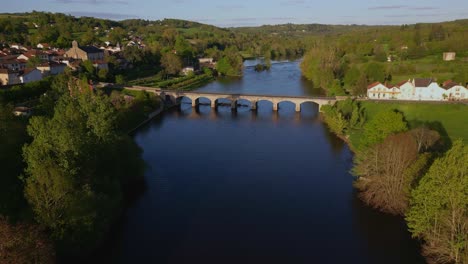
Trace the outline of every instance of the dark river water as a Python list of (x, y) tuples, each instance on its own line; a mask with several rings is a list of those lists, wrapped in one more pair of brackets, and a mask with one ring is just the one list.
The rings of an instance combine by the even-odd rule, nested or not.
[[(366, 263), (422, 263), (417, 243), (411, 239), (402, 219), (378, 213), (364, 206), (357, 198), (352, 186), (353, 179), (349, 172), (352, 164), (352, 154), (346, 145), (330, 133), (318, 117), (317, 106), (304, 104), (301, 113), (296, 113), (292, 104), (282, 103), (278, 112), (272, 112), (270, 103), (262, 102), (255, 113), (245, 106), (240, 106), (237, 112), (231, 112), (229, 107), (220, 106), (216, 111), (204, 105), (193, 109), (190, 104), (183, 104), (180, 110), (172, 110), (155, 119), (135, 135), (135, 139), (144, 151), (144, 157), (149, 167), (146, 174), (146, 190), (128, 208), (122, 222), (105, 251), (105, 259), (115, 263)], [(209, 84), (200, 91), (287, 95), (307, 95), (318, 94), (309, 83), (301, 79), (298, 61), (286, 63), (274, 64), (270, 72), (257, 73), (251, 68), (246, 68), (243, 79), (227, 79)]]

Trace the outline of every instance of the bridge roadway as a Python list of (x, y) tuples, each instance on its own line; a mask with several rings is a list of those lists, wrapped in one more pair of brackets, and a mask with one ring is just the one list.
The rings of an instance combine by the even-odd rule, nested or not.
[(297, 112), (301, 112), (301, 104), (311, 102), (318, 105), (319, 111), (323, 105), (333, 104), (338, 100), (343, 100), (343, 98), (329, 97), (292, 96), (263, 95), (247, 94), (229, 94), (225, 93), (188, 91), (166, 90), (156, 88), (136, 86), (131, 87), (125, 87), (125, 89), (139, 91), (143, 91), (155, 93), (166, 100), (169, 100), (178, 105), (183, 97), (189, 98), (192, 102), (192, 106), (195, 107), (199, 103), (199, 98), (205, 98), (209, 100), (212, 108), (216, 108), (219, 103), (218, 99), (226, 99), (230, 101), (231, 105), (231, 109), (236, 110), (239, 100), (245, 100), (250, 102), (252, 110), (256, 110), (260, 101), (270, 101), (273, 105), (273, 111), (277, 111), (281, 102), (290, 102), (294, 104)]

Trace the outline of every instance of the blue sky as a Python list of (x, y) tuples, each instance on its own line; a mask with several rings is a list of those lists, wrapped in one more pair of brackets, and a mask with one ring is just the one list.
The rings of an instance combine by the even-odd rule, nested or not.
[(3, 1), (0, 12), (26, 12), (34, 10), (41, 11), (60, 12), (77, 16), (90, 16), (120, 20), (128, 18), (138, 18), (154, 20), (166, 18), (175, 18), (191, 20), (224, 27), (239, 26), (251, 26), (269, 24), (297, 23), (352, 24), (407, 24), (419, 22), (436, 22), (468, 18), (468, 0), (447, 0), (443, 1), (425, 0), (395, 0), (391, 1), (375, 0), (362, 0), (358, 1), (346, 0), (324, 0), (320, 1), (310, 0), (240, 0), (236, 1), (220, 0), (37, 0), (29, 1), (21, 0), (19, 1)]

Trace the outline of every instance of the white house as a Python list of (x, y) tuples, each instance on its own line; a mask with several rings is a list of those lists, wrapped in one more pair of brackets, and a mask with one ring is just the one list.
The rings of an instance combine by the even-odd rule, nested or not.
[(378, 99), (382, 100), (391, 99), (397, 99), (400, 92), (398, 87), (394, 87), (392, 86), (388, 87), (383, 84), (379, 82), (376, 82), (369, 85), (367, 95), (368, 93), (368, 98), (373, 99)]
[(194, 72), (194, 67), (185, 67), (182, 69), (182, 73), (185, 75), (189, 75), (189, 74)]
[(464, 100), (468, 99), (468, 90), (467, 88), (462, 86), (463, 85), (456, 85), (446, 90), (444, 98), (445, 96), (447, 100), (453, 100), (457, 101), (460, 100)]
[(468, 100), (468, 89), (456, 83), (449, 81), (444, 82), (443, 87), (439, 86), (439, 84), (430, 78), (422, 79), (424, 78), (415, 78), (415, 79), (402, 82), (395, 86), (385, 85), (379, 82), (376, 82), (368, 86), (367, 96), (369, 99), (386, 100), (392, 99), (407, 100), (437, 101), (448, 100)]
[(23, 84), (31, 82), (38, 81), (42, 80), (42, 74), (38, 69), (32, 68), (27, 68), (29, 69), (25, 69), (23, 73), (18, 76), (22, 84), (23, 82)]
[(413, 85), (410, 81), (411, 80), (408, 80), (398, 84), (397, 87), (399, 87), (400, 91), (400, 95), (399, 95), (398, 99), (405, 100), (410, 100), (414, 97), (415, 89)]
[(46, 76), (51, 75), (56, 75), (60, 74), (64, 72), (67, 65), (62, 63), (50, 62), (45, 62), (36, 67), (42, 74)]
[(445, 93), (445, 89), (441, 88), (432, 78), (415, 78), (412, 83), (415, 88), (415, 93), (412, 99), (413, 100), (438, 101), (443, 100), (443, 94)]

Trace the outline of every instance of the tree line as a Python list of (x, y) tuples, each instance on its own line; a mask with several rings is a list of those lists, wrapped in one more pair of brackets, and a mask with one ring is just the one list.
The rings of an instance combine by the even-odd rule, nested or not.
[[(442, 140), (439, 132), (433, 124), (424, 123), (410, 126), (405, 119), (404, 113), (390, 110), (377, 112), (372, 119), (367, 118), (366, 110), (359, 102), (349, 99), (337, 103), (333, 106), (324, 106), (324, 119), (332, 131), (351, 144), (355, 153), (352, 172), (356, 178), (354, 185), (359, 192), (359, 197), (363, 202), (379, 211), (404, 217), (413, 236), (423, 242), (422, 253), (430, 263), (466, 263), (468, 258), (468, 147), (460, 140), (449, 142)], [(350, 141), (350, 134), (360, 134), (359, 138)]]
[(13, 117), (13, 104), (0, 98), (0, 164), (2, 168), (0, 179), (0, 262), (13, 263), (49, 263), (85, 256), (94, 250), (101, 243), (124, 208), (124, 202), (128, 192), (136, 184), (141, 183), (145, 166), (141, 156), (141, 150), (126, 133), (135, 124), (132, 120), (141, 119), (137, 113), (143, 113), (154, 106), (155, 99), (147, 94), (136, 95), (132, 101), (125, 100), (123, 94), (115, 94), (109, 96), (101, 92), (92, 91), (86, 79), (80, 80), (70, 75), (59, 75), (51, 83), (51, 88), (39, 99), (32, 118)]

